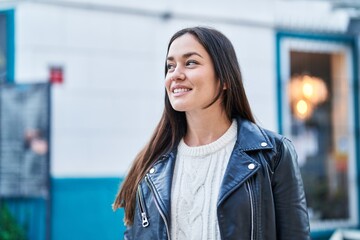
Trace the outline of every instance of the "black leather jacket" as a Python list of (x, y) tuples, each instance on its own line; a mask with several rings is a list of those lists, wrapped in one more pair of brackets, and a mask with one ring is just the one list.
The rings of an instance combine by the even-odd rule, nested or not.
[[(245, 120), (238, 119), (238, 136), (224, 176), (218, 198), (217, 211), (221, 240), (276, 240), (300, 240), (310, 239), (310, 231), (306, 203), (302, 181), (297, 162), (297, 156), (293, 146), (289, 140), (272, 132), (265, 130), (250, 122)], [(137, 195), (137, 200), (133, 225), (127, 227), (124, 237), (129, 240), (159, 240), (172, 239), (169, 235), (170, 219), (170, 197), (173, 172), (176, 155), (176, 150), (158, 160), (139, 185)]]

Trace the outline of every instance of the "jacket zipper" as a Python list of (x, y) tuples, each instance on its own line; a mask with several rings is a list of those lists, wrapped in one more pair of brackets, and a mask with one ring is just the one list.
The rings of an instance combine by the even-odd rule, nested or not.
[(138, 192), (139, 206), (141, 214), (142, 224), (142, 225), (144, 228), (149, 226), (149, 223), (145, 209), (145, 205), (143, 201), (143, 197), (140, 185), (138, 187)]
[(159, 205), (157, 195), (155, 193), (155, 189), (150, 179), (148, 178), (148, 174), (145, 175), (145, 180), (148, 185), (154, 196), (155, 204), (165, 224), (166, 229), (168, 237), (168, 240), (171, 240), (171, 237), (170, 237), (168, 224), (164, 214)]
[(250, 183), (247, 180), (246, 184), (249, 194), (250, 201), (251, 213), (251, 240), (255, 239), (254, 238), (254, 204), (253, 195)]

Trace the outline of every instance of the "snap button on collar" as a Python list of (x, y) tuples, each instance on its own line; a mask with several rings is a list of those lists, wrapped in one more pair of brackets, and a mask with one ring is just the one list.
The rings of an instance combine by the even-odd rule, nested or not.
[(248, 165), (248, 169), (253, 170), (255, 168), (255, 164), (252, 163)]
[(268, 144), (266, 142), (262, 142), (261, 145), (262, 147), (266, 147)]
[(149, 172), (151, 174), (153, 174), (155, 172), (155, 168), (151, 168)]

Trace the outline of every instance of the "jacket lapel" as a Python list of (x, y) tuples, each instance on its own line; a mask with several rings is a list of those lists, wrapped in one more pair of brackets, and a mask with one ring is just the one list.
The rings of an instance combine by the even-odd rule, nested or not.
[(230, 158), (220, 189), (218, 201), (219, 206), (225, 198), (232, 193), (232, 191), (242, 184), (259, 169), (259, 164), (255, 161), (249, 157), (243, 152), (239, 151), (235, 151), (237, 152), (233, 152)]
[(154, 186), (155, 194), (159, 204), (159, 206), (164, 214), (167, 221), (169, 222), (170, 218), (170, 202), (172, 181), (173, 171), (174, 173), (175, 156), (176, 152), (174, 151), (169, 154), (162, 157), (162, 159), (155, 164), (150, 172), (149, 171), (148, 177)]
[(245, 153), (248, 151), (257, 151), (265, 149), (272, 149), (273, 147), (269, 140), (260, 128), (256, 125), (246, 120), (242, 120), (239, 118), (237, 119), (238, 127), (237, 140), (234, 147), (233, 151), (230, 157), (229, 162), (222, 181), (220, 189), (218, 201), (219, 206), (224, 200), (228, 196), (238, 187), (243, 184), (246, 180), (257, 172), (260, 167), (260, 163), (250, 157)]

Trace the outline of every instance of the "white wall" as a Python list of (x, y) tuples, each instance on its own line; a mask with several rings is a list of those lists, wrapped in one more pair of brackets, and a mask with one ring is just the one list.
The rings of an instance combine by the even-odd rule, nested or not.
[(55, 176), (91, 176), (95, 175), (106, 176), (117, 176), (126, 171), (130, 162), (149, 136), (161, 113), (163, 92), (163, 75), (165, 48), (164, 38), (159, 30), (159, 19), (119, 14), (32, 4), (22, 4), (16, 10), (16, 78), (18, 82), (43, 81), (47, 79), (49, 65), (62, 65), (65, 71), (65, 81), (63, 85), (53, 85), (52, 172)]
[[(167, 1), (114, 1), (108, 0), (103, 2), (86, 0), (64, 1), (20, 1), (16, 8), (16, 70), (15, 74), (17, 82), (44, 81), (48, 78), (48, 68), (52, 65), (64, 66), (65, 73), (65, 84), (53, 86), (52, 159), (52, 172), (55, 177), (72, 176), (120, 176), (126, 172), (135, 155), (146, 142), (160, 117), (162, 111), (164, 90), (163, 85), (164, 63), (167, 41), (176, 30), (186, 26), (205, 25), (217, 28), (230, 38), (236, 49), (249, 99), (260, 125), (276, 131), (277, 125), (275, 55), (275, 10), (271, 1), (237, 1), (229, 0), (219, 3), (215, 1)], [(165, 13), (171, 13), (173, 17), (166, 20), (159, 16)]]

